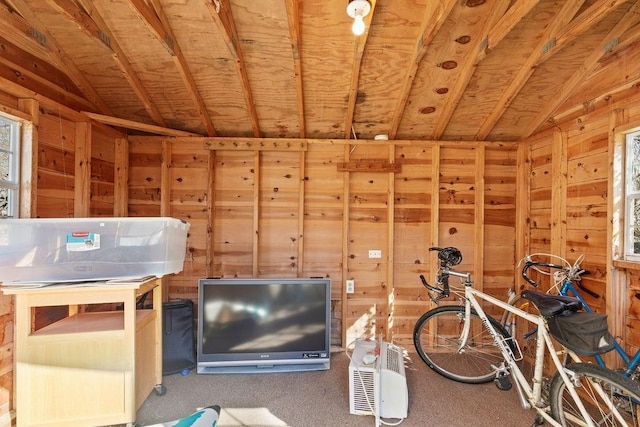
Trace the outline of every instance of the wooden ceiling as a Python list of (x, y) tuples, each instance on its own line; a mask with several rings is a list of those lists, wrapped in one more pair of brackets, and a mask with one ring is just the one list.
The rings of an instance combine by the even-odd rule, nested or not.
[(346, 138), (371, 139), (384, 133), (393, 139), (518, 141), (557, 122), (635, 93), (640, 80), (640, 18), (638, 1), (601, 0), (372, 0), (365, 33), (354, 37), (346, 10), (349, 0), (0, 0), (0, 79), (18, 84), (106, 122), (126, 119), (124, 127), (136, 129), (129, 121), (208, 136), (280, 138)]

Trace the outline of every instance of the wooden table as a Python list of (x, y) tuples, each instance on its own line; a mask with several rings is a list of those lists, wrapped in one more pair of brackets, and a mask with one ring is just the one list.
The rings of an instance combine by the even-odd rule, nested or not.
[[(17, 426), (58, 426), (73, 427), (133, 423), (138, 409), (155, 388), (156, 394), (164, 394), (162, 383), (162, 300), (160, 279), (153, 278), (148, 280), (107, 284), (100, 282), (78, 285), (50, 286), (35, 288), (6, 286), (1, 289), (4, 294), (15, 295), (15, 315), (16, 407)], [(68, 306), (68, 317), (36, 330), (33, 323), (34, 307)], [(86, 304), (110, 304), (122, 304), (123, 310), (95, 312), (82, 312), (77, 308)], [(148, 291), (153, 291), (152, 308), (136, 310), (136, 298)]]

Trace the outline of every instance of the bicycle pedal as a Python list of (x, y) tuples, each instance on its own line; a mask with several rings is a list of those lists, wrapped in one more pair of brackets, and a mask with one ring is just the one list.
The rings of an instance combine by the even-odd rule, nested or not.
[(501, 375), (503, 376), (499, 376), (494, 379), (494, 383), (499, 390), (506, 391), (511, 389), (512, 385), (509, 379), (506, 375)]

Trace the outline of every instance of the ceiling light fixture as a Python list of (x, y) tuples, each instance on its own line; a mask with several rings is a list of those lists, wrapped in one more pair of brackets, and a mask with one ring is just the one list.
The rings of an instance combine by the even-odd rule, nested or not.
[(354, 19), (354, 22), (352, 26), (352, 32), (358, 36), (364, 34), (365, 28), (364, 17), (368, 15), (371, 9), (371, 6), (368, 0), (351, 0), (347, 7), (347, 15)]

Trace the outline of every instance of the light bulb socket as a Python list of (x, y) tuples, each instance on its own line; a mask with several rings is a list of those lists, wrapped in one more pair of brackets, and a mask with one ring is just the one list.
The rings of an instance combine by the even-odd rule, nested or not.
[(371, 6), (368, 0), (352, 0), (347, 7), (347, 15), (354, 19), (352, 27), (353, 34), (358, 36), (364, 34), (366, 27), (364, 21), (364, 17), (370, 14)]
[(360, 16), (363, 18), (369, 14), (371, 10), (371, 6), (368, 0), (351, 0), (347, 7), (347, 15), (354, 19), (358, 16)]

